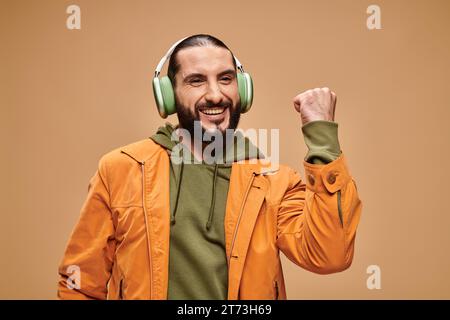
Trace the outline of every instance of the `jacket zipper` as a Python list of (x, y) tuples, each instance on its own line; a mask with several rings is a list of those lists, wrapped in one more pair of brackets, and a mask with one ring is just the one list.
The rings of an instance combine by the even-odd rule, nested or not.
[(255, 176), (256, 175), (255, 172), (252, 172), (252, 176), (247, 186), (243, 201), (241, 205), (237, 223), (235, 228), (231, 245), (229, 261), (228, 265), (229, 264), (230, 264), (231, 259), (235, 242), (237, 234), (237, 232), (241, 219), (241, 218), (245, 204), (247, 198), (252, 184)]
[(142, 202), (144, 214), (145, 225), (147, 242), (148, 250), (148, 255), (150, 274), (150, 299), (152, 299), (153, 291), (153, 285), (152, 287), (153, 279), (153, 272), (151, 254), (152, 253), (151, 248), (151, 244), (149, 236), (149, 226), (148, 222), (146, 206), (145, 199), (145, 171), (144, 169), (145, 161), (141, 162), (142, 180)]

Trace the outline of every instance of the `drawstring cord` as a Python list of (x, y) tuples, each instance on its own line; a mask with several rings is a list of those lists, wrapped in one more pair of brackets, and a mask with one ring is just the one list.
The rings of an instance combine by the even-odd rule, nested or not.
[(174, 209), (171, 215), (171, 221), (170, 219), (171, 225), (174, 225), (176, 221), (175, 218), (176, 213), (178, 205), (179, 198), (181, 186), (183, 171), (184, 165), (183, 152), (183, 148), (181, 148), (181, 164), (180, 169), (179, 178), (177, 186), (177, 190), (175, 204)]
[(211, 226), (214, 210), (215, 203), (216, 183), (218, 167), (218, 165), (216, 162), (214, 171), (213, 182), (212, 195), (210, 208), (208, 220), (206, 225), (206, 229), (209, 230)]
[[(213, 181), (212, 190), (212, 194), (210, 207), (208, 219), (206, 226), (206, 230), (210, 230), (212, 222), (214, 212), (216, 193), (216, 185), (218, 169), (218, 165), (216, 162), (214, 169)], [(183, 148), (181, 148), (181, 152), (182, 160), (180, 167), (178, 183), (177, 184), (177, 189), (175, 202), (174, 209), (171, 215), (170, 221), (172, 226), (176, 223), (176, 214), (178, 206), (181, 187), (183, 173), (184, 165), (183, 152)]]

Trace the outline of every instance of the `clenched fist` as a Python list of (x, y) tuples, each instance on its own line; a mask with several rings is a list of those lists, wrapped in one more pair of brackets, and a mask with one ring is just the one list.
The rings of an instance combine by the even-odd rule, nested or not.
[(334, 121), (335, 109), (337, 99), (336, 94), (326, 87), (322, 88), (317, 88), (308, 90), (296, 96), (293, 100), (294, 106), (298, 113), (299, 112), (301, 116), (302, 124), (304, 125), (309, 122), (317, 120), (321, 120)]

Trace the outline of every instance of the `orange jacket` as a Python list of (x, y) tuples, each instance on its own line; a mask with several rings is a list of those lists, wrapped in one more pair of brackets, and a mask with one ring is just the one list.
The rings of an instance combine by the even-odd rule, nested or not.
[[(286, 299), (285, 285), (279, 254), (280, 250), (294, 263), (315, 273), (325, 274), (343, 271), (350, 266), (353, 258), (355, 236), (362, 208), (355, 184), (349, 173), (343, 153), (339, 158), (325, 165), (311, 164), (303, 161), (307, 178), (305, 183), (296, 171), (283, 165), (271, 171), (261, 163), (233, 163), (225, 215), (225, 233), (228, 270), (228, 299)], [(167, 299), (170, 224), (169, 219), (169, 156), (164, 149), (150, 139), (145, 139), (109, 152), (100, 159), (98, 169), (90, 181), (86, 200), (82, 208), (79, 220), (71, 235), (63, 258), (59, 267), (58, 297), (62, 299)], [(67, 282), (73, 282), (72, 266), (79, 268), (79, 286), (69, 290)]]

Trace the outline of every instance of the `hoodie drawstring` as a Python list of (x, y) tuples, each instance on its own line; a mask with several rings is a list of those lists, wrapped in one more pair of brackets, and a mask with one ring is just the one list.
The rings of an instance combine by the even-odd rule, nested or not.
[(175, 217), (178, 205), (179, 197), (181, 186), (183, 171), (184, 165), (183, 152), (183, 148), (181, 148), (181, 163), (180, 168), (179, 177), (177, 185), (176, 198), (173, 212), (172, 212), (170, 221), (172, 226), (176, 221)]
[(215, 197), (216, 189), (216, 183), (217, 177), (218, 165), (217, 163), (215, 164), (213, 180), (212, 193), (211, 203), (210, 208), (208, 220), (206, 225), (206, 229), (209, 230), (211, 226), (214, 211), (215, 201), (216, 195)]
[[(216, 185), (218, 169), (218, 165), (216, 162), (214, 169), (212, 188), (212, 194), (210, 207), (208, 219), (206, 226), (206, 230), (209, 230), (211, 227), (214, 211), (215, 206), (216, 190)], [(182, 161), (180, 166), (179, 177), (177, 185), (176, 196), (174, 208), (170, 220), (172, 226), (176, 223), (176, 214), (178, 206), (181, 186), (184, 166), (183, 152), (183, 148), (181, 148), (181, 153)]]

